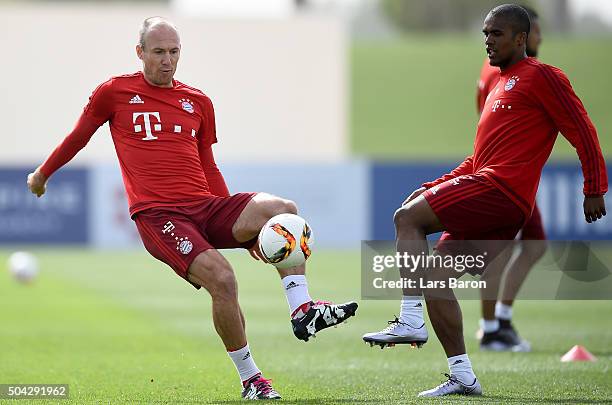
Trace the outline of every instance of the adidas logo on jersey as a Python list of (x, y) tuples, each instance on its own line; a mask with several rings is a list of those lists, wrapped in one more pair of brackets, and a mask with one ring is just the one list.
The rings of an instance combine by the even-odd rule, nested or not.
[(144, 101), (138, 96), (140, 95), (135, 95), (129, 102), (129, 104), (144, 104)]

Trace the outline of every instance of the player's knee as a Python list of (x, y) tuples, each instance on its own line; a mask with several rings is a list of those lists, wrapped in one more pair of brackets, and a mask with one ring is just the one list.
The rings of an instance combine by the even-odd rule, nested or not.
[(547, 245), (545, 241), (535, 240), (527, 240), (522, 242), (521, 246), (521, 250), (520, 254), (527, 258), (530, 262), (534, 263), (540, 259), (545, 253), (547, 249)]
[(413, 210), (408, 207), (403, 207), (396, 210), (393, 218), (396, 230), (403, 230), (414, 227), (417, 225), (415, 216)]
[(193, 280), (207, 289), (213, 299), (235, 299), (237, 296), (237, 283), (231, 265), (220, 255), (210, 255), (206, 257), (199, 255), (193, 262), (189, 270), (189, 274), (195, 278)]
[(233, 300), (237, 298), (237, 282), (233, 272), (230, 268), (220, 272), (216, 274), (214, 279), (209, 289), (211, 296), (215, 299), (229, 300)]
[(269, 217), (271, 217), (276, 215), (288, 213), (293, 214), (297, 214), (298, 211), (296, 203), (290, 200), (279, 198), (275, 198), (270, 205)]
[(297, 205), (294, 201), (290, 200), (285, 200), (285, 205), (286, 213), (296, 214), (298, 213), (298, 209)]

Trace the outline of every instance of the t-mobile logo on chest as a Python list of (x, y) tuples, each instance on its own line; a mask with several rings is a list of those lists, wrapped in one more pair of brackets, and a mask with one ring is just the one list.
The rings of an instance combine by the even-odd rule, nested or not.
[[(134, 130), (137, 134), (143, 132), (143, 125), (146, 136), (141, 139), (143, 140), (153, 140), (158, 139), (153, 133), (162, 131), (162, 124), (159, 112), (133, 112), (133, 118)], [(176, 133), (181, 133), (182, 129), (181, 125), (174, 125), (173, 132)], [(195, 137), (196, 133), (194, 129), (191, 129), (191, 136)]]
[(492, 106), (492, 112), (495, 112), (501, 108), (501, 109), (505, 109), (509, 110), (513, 109), (511, 105), (502, 103), (502, 101), (498, 99), (498, 100), (495, 101)]

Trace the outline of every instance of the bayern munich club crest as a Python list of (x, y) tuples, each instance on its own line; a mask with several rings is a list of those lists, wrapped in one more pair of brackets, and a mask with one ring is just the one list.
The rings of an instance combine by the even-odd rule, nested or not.
[(194, 114), (194, 108), (192, 103), (191, 100), (187, 99), (180, 99), (179, 102), (181, 105), (182, 109), (192, 114), (193, 112)]
[(509, 91), (513, 89), (519, 80), (520, 80), (518, 76), (512, 76), (506, 83), (504, 89), (506, 90), (504, 91)]
[(193, 245), (191, 241), (189, 241), (187, 237), (183, 238), (180, 238), (177, 242), (177, 250), (179, 250), (183, 255), (187, 255), (188, 254), (192, 251), (193, 247)]

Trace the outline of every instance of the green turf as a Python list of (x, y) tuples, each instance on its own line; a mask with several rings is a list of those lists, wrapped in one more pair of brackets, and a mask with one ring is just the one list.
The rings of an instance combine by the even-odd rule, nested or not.
[[(38, 252), (42, 270), (40, 276), (32, 286), (19, 285), (4, 271), (0, 271), (0, 383), (70, 383), (71, 400), (65, 403), (239, 403), (240, 388), (233, 367), (213, 329), (208, 295), (191, 288), (145, 253), (115, 252), (96, 253), (74, 250)], [(412, 402), (417, 392), (438, 384), (447, 368), (441, 347), (434, 337), (421, 351), (400, 347), (386, 350), (372, 349), (360, 342), (361, 333), (382, 327), (398, 308), (397, 302), (362, 301), (358, 314), (348, 325), (322, 333), (311, 343), (296, 341), (290, 330), (285, 299), (274, 270), (250, 260), (246, 254), (233, 254), (230, 259), (236, 268), (240, 286), (240, 299), (246, 316), (249, 339), (256, 361), (289, 403), (381, 403)], [(478, 352), (473, 334), (478, 316), (476, 301), (463, 304), (469, 354), (487, 395), (478, 401), (485, 403), (603, 403), (612, 397), (612, 332), (610, 326), (612, 303), (599, 301), (583, 302), (542, 302), (517, 303), (516, 319), (522, 333), (531, 340), (535, 350), (529, 354), (491, 354)], [(317, 252), (312, 259), (309, 280), (313, 296), (340, 301), (359, 296), (359, 254), (355, 252)], [(562, 364), (558, 358), (574, 344), (583, 344), (600, 358), (595, 364)], [(6, 251), (0, 253), (0, 263), (6, 263)]]
[[(426, 159), (460, 159), (471, 153), (477, 120), (475, 103), (476, 85), (485, 55), (481, 37), (460, 35), (412, 36), (403, 39), (384, 42), (358, 42), (353, 45), (351, 55), (351, 119), (352, 149), (356, 154), (378, 158)], [(604, 154), (612, 155), (612, 116), (609, 112), (608, 96), (612, 91), (612, 81), (608, 80), (612, 60), (612, 38), (569, 39), (545, 36), (541, 49), (540, 60), (561, 67), (568, 75), (577, 93), (581, 98), (598, 130)], [(567, 141), (559, 139), (553, 157), (573, 160), (576, 154)]]

